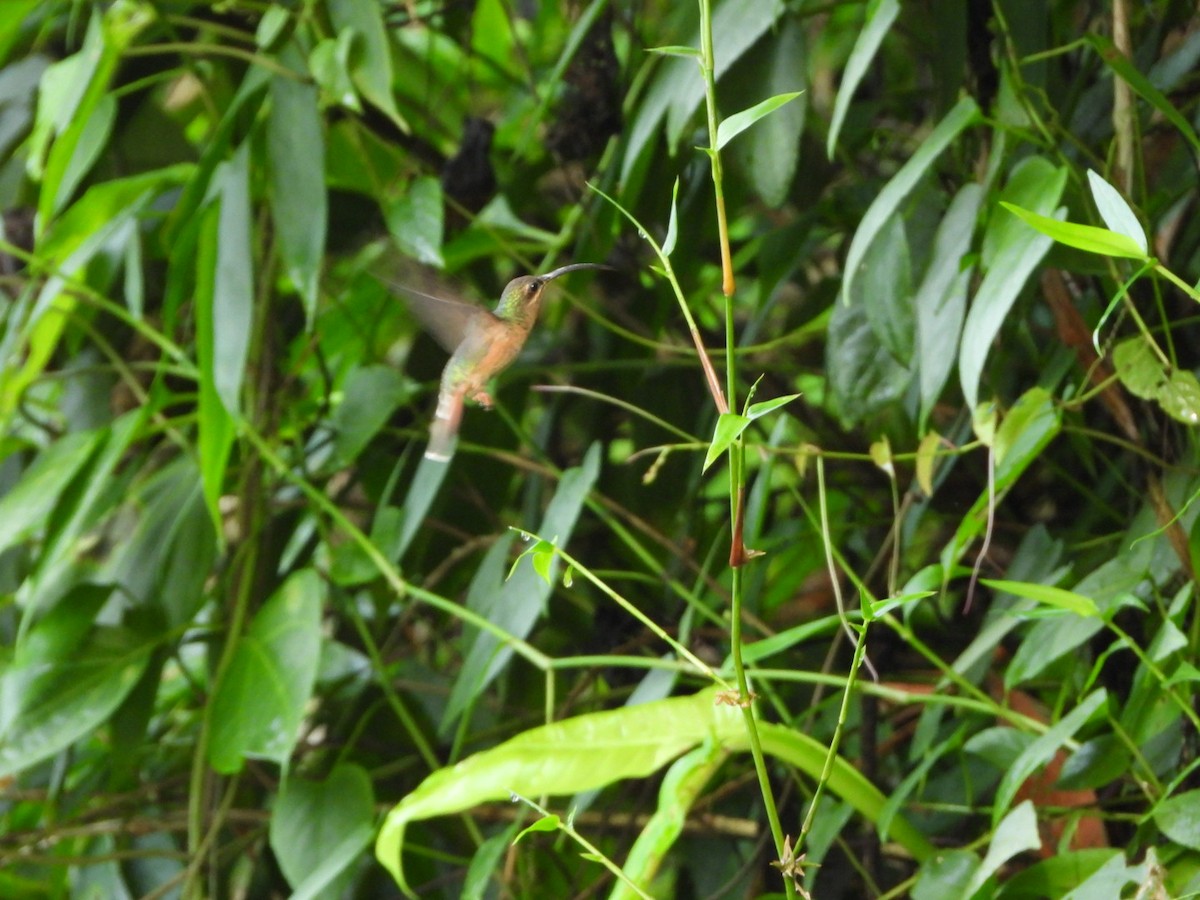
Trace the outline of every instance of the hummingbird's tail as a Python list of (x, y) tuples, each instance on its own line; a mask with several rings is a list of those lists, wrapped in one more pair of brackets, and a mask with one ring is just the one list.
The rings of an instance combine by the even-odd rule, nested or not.
[(428, 459), (445, 462), (452, 457), (463, 412), (464, 394), (460, 391), (440, 393), (435, 416), (430, 428), (430, 439), (424, 455)]

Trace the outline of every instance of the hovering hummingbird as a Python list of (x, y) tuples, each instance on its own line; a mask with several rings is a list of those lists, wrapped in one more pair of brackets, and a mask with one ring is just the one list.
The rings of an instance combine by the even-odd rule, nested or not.
[(536, 320), (545, 287), (551, 281), (569, 272), (610, 267), (591, 263), (579, 263), (560, 267), (544, 275), (517, 277), (508, 283), (494, 311), (405, 289), (405, 298), (410, 308), (423, 325), (451, 355), (442, 375), (437, 406), (425, 458), (446, 461), (450, 459), (462, 416), (464, 401), (469, 399), (489, 409), (493, 401), (485, 389), (488, 381), (508, 366), (519, 354)]

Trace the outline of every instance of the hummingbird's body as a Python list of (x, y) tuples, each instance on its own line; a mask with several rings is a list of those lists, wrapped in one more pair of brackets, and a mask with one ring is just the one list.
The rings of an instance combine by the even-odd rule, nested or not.
[(491, 379), (514, 361), (522, 349), (537, 318), (545, 286), (552, 280), (572, 270), (607, 268), (593, 264), (575, 264), (561, 267), (543, 276), (521, 276), (508, 283), (494, 312), (465, 303), (440, 299), (410, 291), (406, 292), (410, 308), (451, 355), (442, 375), (436, 411), (425, 457), (441, 461), (450, 459), (462, 416), (464, 403), (468, 399), (485, 407), (493, 405), (485, 386)]

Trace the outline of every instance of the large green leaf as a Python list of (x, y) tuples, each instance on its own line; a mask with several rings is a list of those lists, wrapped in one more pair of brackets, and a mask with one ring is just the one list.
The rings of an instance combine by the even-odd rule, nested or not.
[(108, 720), (141, 676), (153, 646), (134, 630), (115, 626), (94, 627), (95, 616), (111, 594), (111, 589), (83, 584), (69, 592), (28, 630), (13, 660), (0, 678), (0, 777), (9, 777), (49, 758), (90, 734)]
[[(628, 779), (646, 777), (679, 756), (709, 740), (734, 752), (749, 749), (741, 710), (718, 703), (715, 688), (689, 696), (580, 716), (527, 731), (492, 749), (474, 755), (456, 765), (433, 773), (389, 812), (376, 842), (376, 855), (405, 891), (410, 893), (402, 868), (405, 830), (410, 822), (465, 810), (482, 803), (508, 799), (514, 794), (530, 797), (573, 794)], [(825, 768), (827, 750), (817, 740), (780, 725), (760, 724), (762, 750), (818, 778)], [(881, 793), (850, 764), (836, 757), (827, 781), (828, 789), (850, 801), (868, 820), (873, 820), (887, 802)], [(897, 816), (890, 834), (920, 860), (932, 855), (933, 847), (907, 821)]]
[(245, 757), (266, 758), (286, 767), (315, 683), (321, 644), (320, 619), (324, 589), (320, 576), (314, 570), (303, 570), (291, 576), (264, 605), (238, 643), (231, 662), (217, 686), (210, 706), (211, 730), (209, 760), (216, 772), (231, 773), (239, 770)]
[(313, 896), (338, 896), (342, 891), (333, 884), (338, 882), (343, 890), (348, 879), (339, 878), (367, 845), (374, 833), (374, 796), (369, 774), (358, 765), (338, 765), (324, 780), (315, 781), (292, 776), (287, 779), (272, 811), (269, 833), (271, 847), (289, 884), (298, 891), (304, 884), (307, 891), (324, 891)]

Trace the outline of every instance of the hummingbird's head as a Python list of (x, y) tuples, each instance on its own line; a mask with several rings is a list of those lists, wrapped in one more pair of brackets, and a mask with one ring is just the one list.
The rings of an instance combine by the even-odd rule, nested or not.
[(610, 269), (608, 266), (586, 263), (580, 263), (563, 266), (543, 275), (518, 277), (509, 282), (503, 291), (497, 314), (502, 318), (517, 318), (531, 325), (537, 315), (545, 286), (551, 281), (569, 272), (586, 269)]

